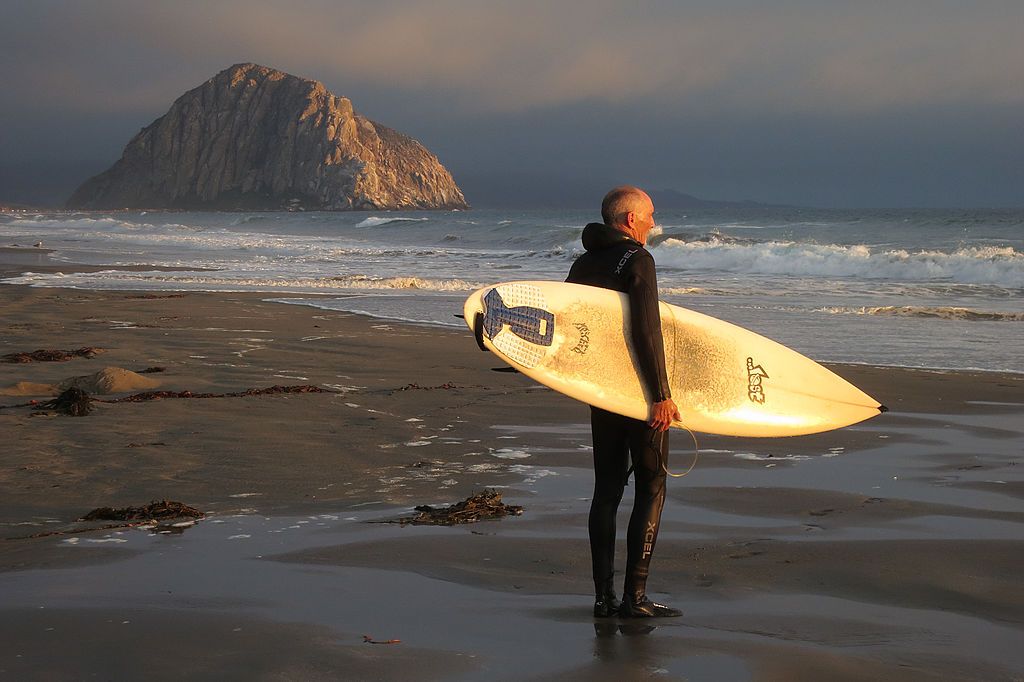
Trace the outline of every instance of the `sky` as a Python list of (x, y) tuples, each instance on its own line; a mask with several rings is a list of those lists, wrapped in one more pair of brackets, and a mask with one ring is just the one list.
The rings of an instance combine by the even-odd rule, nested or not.
[(110, 166), (133, 135), (167, 111), (176, 98), (234, 63), (253, 62), (323, 82), (333, 93), (350, 98), (358, 113), (414, 137), (438, 155), (475, 206), (523, 207), (592, 204), (611, 185), (627, 183), (714, 199), (830, 207), (1024, 207), (1024, 3), (1020, 0), (632, 0), (514, 0), (292, 0), (266, 3), (258, 0), (0, 0), (0, 200), (59, 205), (83, 179)]

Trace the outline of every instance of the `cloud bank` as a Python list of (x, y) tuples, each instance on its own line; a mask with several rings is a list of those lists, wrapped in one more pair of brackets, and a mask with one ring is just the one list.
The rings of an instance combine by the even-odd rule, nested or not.
[[(7, 5), (0, 11), (11, 30), (3, 46), (5, 86), (0, 92), (0, 126), (17, 133), (0, 144), (0, 151), (16, 157), (48, 145), (39, 130), (60, 120), (55, 111), (84, 125), (83, 157), (120, 131), (119, 149), (134, 130), (161, 114), (178, 95), (233, 63), (249, 60), (322, 81), (374, 119), (436, 139), (442, 151), (473, 166), (470, 147), (507, 155), (509, 147), (487, 137), (518, 127), (560, 123), (562, 129), (533, 130), (532, 156), (557, 143), (573, 154), (595, 135), (615, 150), (672, 147), (677, 136), (674, 158), (697, 148), (705, 171), (719, 159), (753, 168), (773, 155), (793, 153), (805, 167), (825, 162), (802, 141), (801, 129), (838, 153), (850, 153), (843, 141), (867, 132), (900, 159), (936, 144), (982, 148), (998, 155), (1001, 135), (1013, 133), (1012, 114), (1024, 105), (1024, 42), (1019, 39), (1024, 3), (995, 1), (903, 0), (898, 3), (789, 0), (767, 3), (750, 0), (613, 2), (601, 0), (499, 2), (351, 0), (167, 2), (40, 0)], [(749, 149), (762, 148), (759, 160), (728, 154), (728, 138)], [(584, 150), (560, 161), (562, 171), (593, 163)], [(705, 128), (720, 145), (705, 151), (692, 131)], [(973, 124), (989, 130), (977, 140), (952, 129)], [(1020, 159), (1022, 142), (1009, 142), (1011, 162)], [(458, 135), (475, 130), (480, 137), (462, 145)], [(893, 128), (908, 127), (905, 144)]]

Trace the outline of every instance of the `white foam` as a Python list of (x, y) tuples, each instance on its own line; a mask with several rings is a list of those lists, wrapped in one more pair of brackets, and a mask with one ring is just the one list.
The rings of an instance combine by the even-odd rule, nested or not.
[(494, 457), (504, 459), (524, 459), (532, 456), (528, 453), (521, 450), (507, 449), (499, 449), (489, 453)]
[(152, 227), (152, 225), (128, 222), (107, 217), (95, 218), (71, 215), (65, 218), (54, 217), (50, 218), (40, 216), (33, 218), (21, 218), (14, 220), (7, 224), (10, 227), (30, 228), (35, 231), (47, 228), (59, 228), (62, 234), (69, 228), (90, 229), (137, 229), (141, 227)]
[(908, 306), (872, 306), (849, 307), (835, 306), (822, 308), (818, 311), (833, 314), (862, 315), (877, 315), (972, 321), (1012, 321), (1019, 322), (1024, 321), (1024, 313), (1010, 312), (981, 311), (964, 307), (942, 306)]
[(356, 224), (355, 227), (363, 228), (370, 227), (376, 227), (392, 223), (405, 222), (424, 222), (429, 220), (429, 218), (419, 218), (392, 216), (381, 217), (371, 216)]
[(951, 252), (932, 250), (885, 250), (864, 245), (846, 245), (775, 241), (765, 242), (744, 242), (713, 237), (696, 241), (686, 241), (670, 238), (654, 248), (659, 267), (668, 266), (690, 270), (703, 270), (795, 276), (836, 277), (855, 277), (901, 281), (943, 281), (966, 284), (986, 284), (1014, 288), (1024, 287), (1024, 254), (1011, 247), (985, 246), (961, 248)]
[(702, 287), (660, 287), (659, 292), (661, 296), (674, 295), (679, 295), (683, 296), (688, 295), (706, 295), (714, 292)]
[(768, 455), (746, 452), (744, 453), (735, 453), (734, 457), (745, 460), (760, 461), (801, 461), (810, 459), (812, 457), (805, 455), (798, 455), (794, 454), (788, 455)]
[(460, 279), (434, 279), (412, 276), (378, 277), (363, 275), (353, 275), (337, 277), (258, 277), (242, 275), (228, 276), (221, 274), (184, 274), (172, 271), (138, 271), (106, 270), (89, 273), (37, 273), (27, 272), (19, 276), (6, 279), (5, 283), (47, 287), (180, 291), (201, 291), (234, 292), (287, 290), (295, 293), (347, 290), (404, 290), (449, 291), (473, 291), (482, 285)]
[(386, 277), (380, 277), (365, 275), (350, 275), (330, 278), (330, 280), (345, 288), (362, 289), (421, 289), (439, 291), (470, 291), (480, 288), (483, 284), (457, 279), (432, 279), (412, 276)]

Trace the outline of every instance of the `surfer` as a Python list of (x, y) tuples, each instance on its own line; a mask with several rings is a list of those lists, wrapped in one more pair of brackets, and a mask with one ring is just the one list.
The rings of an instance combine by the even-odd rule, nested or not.
[[(600, 287), (626, 293), (630, 303), (630, 328), (642, 379), (653, 405), (649, 421), (632, 419), (591, 406), (591, 420), (594, 455), (595, 485), (589, 519), (589, 530), (596, 597), (594, 612), (595, 617), (664, 617), (681, 616), (679, 610), (651, 601), (646, 595), (646, 583), (664, 506), (669, 425), (681, 418), (670, 392), (664, 356), (655, 265), (652, 255), (643, 247), (654, 224), (654, 203), (643, 190), (629, 185), (611, 189), (602, 202), (601, 212), (604, 223), (588, 223), (581, 237), (586, 252), (573, 263), (566, 282)], [(616, 514), (629, 473), (630, 458), (634, 472), (635, 496), (627, 533), (627, 557), (623, 597), (620, 604), (613, 589)]]

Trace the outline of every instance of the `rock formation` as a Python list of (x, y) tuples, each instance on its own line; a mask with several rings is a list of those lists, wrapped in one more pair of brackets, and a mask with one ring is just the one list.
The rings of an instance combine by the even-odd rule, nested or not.
[(104, 209), (124, 208), (365, 210), (384, 209), (446, 209), (467, 207), (462, 192), (439, 160), (417, 141), (355, 113), (349, 99), (331, 94), (321, 83), (253, 64), (236, 64), (178, 98), (167, 113), (139, 132), (128, 144), (122, 156), (110, 169), (84, 182), (67, 202), (68, 209)]

